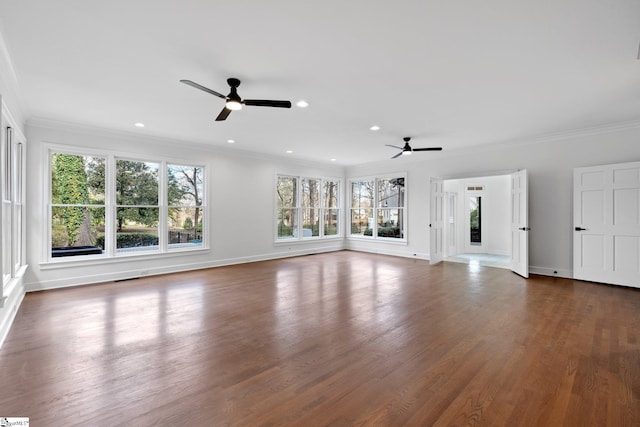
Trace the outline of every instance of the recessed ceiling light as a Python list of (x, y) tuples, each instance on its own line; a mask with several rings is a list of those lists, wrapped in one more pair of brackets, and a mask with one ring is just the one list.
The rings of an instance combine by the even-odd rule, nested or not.
[(338, 159), (335, 158), (331, 158), (330, 161), (334, 162)]
[(309, 104), (308, 102), (304, 100), (301, 100), (297, 102), (296, 105), (297, 106), (300, 108), (305, 108), (309, 106)]
[(142, 123), (138, 122), (134, 124), (136, 125), (134, 126), (141, 128), (143, 128), (145, 125)]
[(378, 125), (374, 125), (370, 127), (370, 130), (375, 131), (376, 131), (380, 130), (380, 127)]
[(294, 152), (291, 150), (286, 150), (287, 155), (288, 154), (292, 154)]
[(226, 141), (230, 144), (236, 143), (235, 142), (235, 140), (231, 139), (229, 139)]

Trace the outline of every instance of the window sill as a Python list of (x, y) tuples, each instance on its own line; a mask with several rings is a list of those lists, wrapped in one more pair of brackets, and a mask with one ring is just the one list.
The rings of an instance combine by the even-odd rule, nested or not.
[(82, 259), (78, 259), (78, 256), (72, 257), (61, 257), (38, 263), (40, 270), (49, 270), (73, 267), (81, 267), (97, 265), (103, 265), (114, 264), (124, 262), (132, 262), (157, 259), (166, 259), (167, 257), (191, 255), (192, 254), (205, 254), (210, 252), (210, 248), (204, 247), (197, 249), (171, 249), (166, 252), (151, 252), (141, 253), (129, 252), (121, 253), (111, 257), (104, 255), (93, 255), (83, 256)]

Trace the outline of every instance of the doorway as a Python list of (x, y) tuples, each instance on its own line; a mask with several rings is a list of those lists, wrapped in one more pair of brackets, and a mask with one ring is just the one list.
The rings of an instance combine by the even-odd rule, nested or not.
[(448, 243), (445, 247), (444, 260), (454, 262), (510, 269), (510, 175), (493, 176), (444, 180), (443, 185), (445, 191), (446, 207), (447, 211), (445, 215), (447, 222), (444, 232), (443, 240)]

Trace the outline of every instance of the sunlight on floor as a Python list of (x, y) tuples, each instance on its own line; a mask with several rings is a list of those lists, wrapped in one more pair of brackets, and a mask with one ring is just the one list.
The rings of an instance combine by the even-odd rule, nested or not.
[(472, 267), (477, 268), (481, 266), (495, 267), (499, 268), (510, 269), (510, 256), (487, 254), (477, 254), (465, 253), (445, 258), (444, 260), (454, 262), (469, 264)]

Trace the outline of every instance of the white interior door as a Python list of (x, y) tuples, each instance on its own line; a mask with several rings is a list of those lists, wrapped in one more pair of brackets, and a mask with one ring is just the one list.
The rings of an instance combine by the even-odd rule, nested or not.
[(528, 237), (530, 229), (528, 223), (528, 186), (527, 169), (511, 174), (511, 198), (510, 202), (511, 210), (511, 270), (527, 279), (529, 275), (528, 244)]
[(573, 268), (574, 278), (579, 279), (635, 287), (640, 287), (640, 162), (598, 166), (574, 169), (574, 232), (573, 247), (574, 255)]
[(433, 265), (442, 261), (444, 253), (444, 241), (443, 237), (444, 231), (444, 184), (442, 179), (432, 177), (430, 185), (430, 258), (430, 264)]

